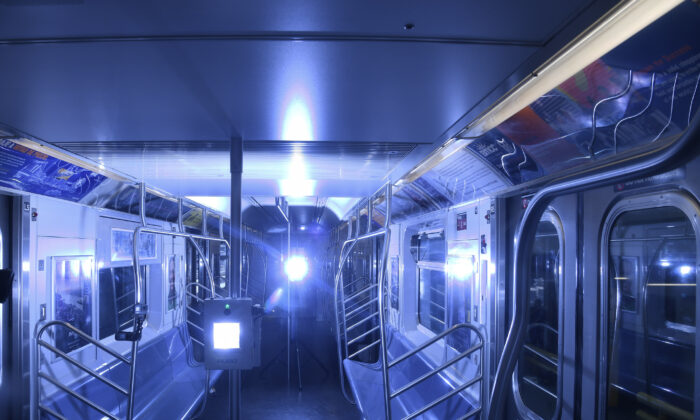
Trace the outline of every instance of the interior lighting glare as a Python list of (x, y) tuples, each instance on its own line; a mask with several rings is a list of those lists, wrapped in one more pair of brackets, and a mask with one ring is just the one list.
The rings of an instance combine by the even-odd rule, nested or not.
[(689, 275), (692, 271), (692, 267), (689, 265), (684, 265), (679, 268), (679, 271), (682, 276)]
[(292, 256), (285, 262), (285, 272), (290, 282), (298, 282), (304, 279), (308, 272), (308, 263), (307, 259), (303, 256)]
[(453, 258), (448, 261), (447, 268), (448, 273), (456, 279), (462, 281), (466, 280), (468, 278), (473, 275), (475, 270), (474, 257), (472, 256), (470, 257), (465, 257)]
[[(213, 322), (213, 343), (214, 349), (219, 349), (223, 350), (236, 349), (240, 348), (240, 323), (234, 322)], [(226, 306), (228, 310), (229, 305)]]

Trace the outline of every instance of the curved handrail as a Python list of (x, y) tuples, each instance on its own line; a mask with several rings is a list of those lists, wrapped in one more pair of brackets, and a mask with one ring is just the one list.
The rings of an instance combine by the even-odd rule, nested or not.
[[(416, 418), (439, 404), (463, 391), (478, 382), (483, 380), (483, 350), (485, 343), (484, 336), (479, 327), (470, 323), (460, 323), (454, 325), (448, 329), (426, 341), (417, 347), (405, 353), (386, 365), (387, 369), (394, 367), (400, 363), (417, 354), (456, 331), (462, 329), (466, 329), (475, 334), (478, 339), (478, 343), (450, 360), (440, 365), (390, 394), (386, 404), (390, 406), (390, 400), (404, 393), (438, 373), (443, 371), (476, 351), (480, 351), (482, 354), (480, 361), (478, 373), (473, 378), (433, 401), (407, 415), (404, 420)], [(479, 391), (481, 395), (480, 402), (481, 406), (467, 414), (464, 418), (473, 416), (483, 410), (484, 400), (483, 402), (484, 390)], [(386, 419), (391, 419), (389, 412)]]
[[(388, 240), (390, 219), (391, 201), (391, 183), (389, 182), (381, 187), (369, 197), (370, 202), (377, 195), (382, 193), (386, 195), (387, 205), (387, 214), (384, 227), (373, 231), (369, 227), (366, 234), (360, 235), (359, 229), (360, 217), (359, 205), (356, 210), (357, 214), (357, 225), (355, 229), (352, 229), (352, 219), (349, 223), (348, 235), (350, 238), (343, 242), (339, 252), (340, 256), (338, 266), (338, 270), (334, 279), (334, 308), (336, 332), (336, 346), (339, 365), (339, 375), (341, 390), (344, 396), (349, 402), (354, 403), (353, 399), (350, 398), (345, 387), (345, 377), (342, 363), (343, 359), (340, 319), (338, 312), (338, 296), (340, 292), (344, 312), (344, 288), (339, 288), (340, 280), (343, 274), (343, 268), (358, 241), (367, 239), (382, 235), (386, 236), (383, 246), (383, 258), (380, 264), (379, 276), (378, 283), (380, 291), (378, 296), (379, 302), (379, 312), (382, 308), (381, 297), (382, 299), (381, 286), (383, 283), (383, 274), (386, 258), (388, 251)], [(380, 341), (384, 344), (383, 318), (380, 313), (380, 332), (381, 336)], [(343, 334), (346, 334), (347, 328), (345, 324), (347, 315), (343, 312), (342, 324)], [(368, 210), (368, 224), (371, 228), (371, 206)], [(385, 352), (385, 346), (382, 344), (383, 352)], [(359, 351), (361, 352), (369, 348), (367, 347)], [(346, 252), (345, 250), (348, 245), (350, 245)], [(347, 335), (345, 338), (347, 344)]]
[(575, 192), (594, 185), (598, 186), (607, 185), (634, 178), (662, 169), (669, 161), (678, 156), (691, 141), (692, 135), (699, 131), (700, 117), (695, 116), (692, 127), (688, 127), (682, 135), (674, 141), (665, 143), (659, 147), (655, 153), (647, 152), (627, 166), (620, 162), (614, 163), (612, 169), (545, 187), (533, 197), (525, 211), (516, 232), (516, 241), (513, 263), (513, 287), (514, 293), (512, 317), (504, 347), (496, 371), (488, 415), (491, 420), (498, 418), (505, 403), (507, 384), (517, 361), (517, 356), (522, 343), (526, 325), (525, 314), (527, 303), (526, 277), (529, 264), (525, 252), (531, 247), (537, 223), (530, 223), (531, 220), (539, 220), (553, 197), (561, 194)]
[(628, 93), (632, 85), (633, 73), (630, 69), (628, 73), (628, 78), (626, 86), (619, 92), (608, 97), (602, 99), (597, 102), (594, 106), (592, 113), (592, 130), (591, 139), (587, 147), (589, 153), (589, 157), (594, 157), (594, 152), (593, 150), (596, 138), (596, 130), (597, 128), (596, 115), (598, 107), (603, 104), (611, 101), (616, 100), (624, 96)]
[(59, 325), (67, 328), (81, 337), (81, 338), (122, 361), (127, 364), (131, 362), (120, 354), (100, 342), (76, 327), (65, 321), (59, 320), (54, 320), (48, 322), (41, 326), (36, 335), (36, 339), (40, 341), (44, 332), (50, 327), (57, 325)]
[[(336, 274), (334, 282), (334, 296), (335, 300), (334, 305), (334, 310), (335, 316), (337, 353), (339, 361), (339, 374), (341, 386), (341, 390), (344, 396), (348, 401), (353, 402), (352, 398), (350, 398), (345, 388), (344, 373), (342, 362), (343, 356), (341, 347), (340, 320), (338, 313), (338, 301), (339, 287), (340, 278), (343, 273), (343, 267), (351, 254), (358, 241), (371, 238), (386, 233), (386, 228), (382, 228), (382, 229), (346, 240), (341, 247), (340, 251), (341, 257), (338, 266), (338, 271)], [(347, 244), (351, 244), (346, 253), (343, 253)], [(343, 323), (345, 323), (345, 314), (343, 314)], [(343, 330), (345, 334), (346, 328), (343, 324)], [(340, 292), (343, 293), (342, 289)]]
[(225, 239), (217, 237), (180, 232), (169, 231), (162, 229), (144, 226), (139, 226), (134, 230), (133, 245), (132, 254), (133, 252), (133, 264), (135, 271), (135, 276), (137, 295), (135, 311), (140, 311), (136, 314), (141, 314), (143, 310), (141, 307), (142, 296), (141, 298), (142, 282), (141, 274), (139, 269), (140, 263), (139, 246), (141, 233), (150, 233), (168, 236), (188, 238), (203, 262), (212, 290), (215, 290), (215, 283), (209, 262), (201, 248), (194, 239), (223, 243), (227, 247), (230, 253), (231, 248), (230, 243)]
[(613, 134), (613, 142), (614, 152), (617, 153), (617, 134), (619, 126), (624, 122), (634, 119), (644, 114), (649, 108), (653, 102), (656, 76), (656, 73), (652, 73), (650, 84), (650, 93), (648, 101), (646, 105), (638, 112), (634, 114), (619, 120), (614, 127)]
[(658, 134), (652, 139), (652, 143), (653, 142), (657, 141), (668, 128), (672, 122), (673, 114), (674, 104), (676, 93), (676, 89), (678, 78), (678, 72), (675, 75), (672, 91), (669, 115), (667, 122)]
[[(128, 390), (122, 387), (104, 376), (97, 374), (94, 370), (42, 339), (43, 334), (50, 328), (56, 326), (66, 328), (79, 336), (83, 340), (116, 358), (129, 366), (133, 364), (135, 355), (130, 360), (105, 345), (69, 323), (61, 320), (53, 320), (44, 324), (37, 330), (35, 339), (36, 367), (36, 383), (37, 391), (35, 395), (37, 409), (56, 416), (56, 412), (40, 403), (40, 378), (48, 381), (58, 388), (99, 412), (109, 419), (118, 419), (106, 409), (62, 384), (55, 378), (41, 371), (40, 357), (42, 353), (38, 347), (43, 347), (69, 363), (127, 397), (127, 413), (133, 413), (132, 407), (133, 401), (132, 395), (133, 389), (130, 382)], [(60, 414), (57, 418), (64, 418)]]

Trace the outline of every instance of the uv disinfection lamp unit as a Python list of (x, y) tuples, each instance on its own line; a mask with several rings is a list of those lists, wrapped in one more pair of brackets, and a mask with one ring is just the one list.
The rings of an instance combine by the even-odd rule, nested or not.
[(254, 367), (256, 358), (254, 353), (259, 350), (255, 343), (254, 323), (252, 313), (253, 309), (251, 298), (233, 298), (229, 299), (213, 299), (205, 300), (203, 304), (203, 325), (205, 334), (205, 349), (204, 356), (206, 369), (233, 369), (242, 370)]

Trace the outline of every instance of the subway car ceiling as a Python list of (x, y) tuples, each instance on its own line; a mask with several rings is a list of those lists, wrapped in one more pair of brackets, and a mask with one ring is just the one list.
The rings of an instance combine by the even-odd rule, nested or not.
[[(360, 26), (368, 34), (352, 36), (340, 31), (270, 32), (257, 7), (237, 9), (237, 19), (253, 12), (248, 25), (262, 25), (258, 31), (223, 34), (215, 18), (209, 32), (200, 34), (190, 20), (176, 32), (166, 30), (186, 16), (171, 9), (149, 28), (145, 21), (130, 21), (118, 36), (110, 32), (110, 24), (95, 26), (93, 22), (109, 13), (109, 6), (4, 6), (0, 51), (9, 64), (2, 79), (4, 138), (58, 159), (45, 170), (56, 171), (64, 163), (85, 160), (70, 177), (56, 177), (50, 182), (66, 184), (46, 193), (83, 203), (114, 208), (103, 195), (121, 189), (130, 190), (132, 201), (138, 199), (136, 181), (176, 196), (187, 196), (225, 212), (229, 187), (228, 151), (231, 141), (244, 141), (243, 195), (257, 197), (256, 205), (273, 205), (272, 197), (285, 195), (292, 205), (314, 206), (322, 196), (326, 207), (342, 219), (353, 205), (388, 181), (395, 183), (394, 211), (401, 217), (447, 207), (480, 197), (509, 194), (608, 164), (684, 131), (697, 107), (694, 51), (694, 8), (685, 3), (600, 58), (590, 49), (606, 52), (645, 25), (613, 36), (585, 33), (572, 42), (576, 30), (606, 8), (596, 2), (582, 6), (574, 2), (547, 9), (570, 17), (562, 25), (535, 15), (532, 24), (509, 29), (518, 41), (501, 41), (484, 26), (455, 26), (464, 32), (445, 34), (449, 27), (429, 20), (424, 32), (394, 31), (376, 33), (379, 22), (369, 21)], [(5, 174), (10, 188), (42, 193), (42, 175), (24, 173), (16, 160)], [(536, 59), (567, 40), (583, 58), (562, 59), (551, 54), (542, 66)], [(3, 152), (20, 156), (30, 165), (32, 152), (12, 150), (14, 143), (6, 143)], [(391, 48), (391, 64), (371, 54), (374, 47)], [(549, 87), (520, 110), (513, 107), (549, 83)], [(424, 48), (436, 64), (417, 66)], [(482, 5), (469, 16), (488, 15), (494, 10)], [(268, 50), (281, 52), (273, 61), (260, 62)], [(637, 118), (652, 115), (656, 123), (635, 124)], [(38, 21), (68, 19), (53, 25), (38, 25)], [(587, 48), (586, 41), (597, 36), (605, 39)], [(510, 94), (496, 102), (488, 100), (507, 90)], [(340, 21), (341, 9), (325, 11)], [(353, 117), (377, 126), (377, 131), (355, 121)], [(270, 99), (270, 105), (262, 109), (262, 96)], [(208, 18), (215, 8), (198, 11)], [(348, 66), (360, 66), (365, 70), (347, 71)], [(421, 96), (409, 97), (412, 90), (421, 90)], [(446, 105), (462, 103), (449, 113)], [(344, 93), (366, 89), (366, 95)], [(180, 53), (176, 64), (168, 54)], [(200, 121), (203, 112), (213, 124)], [(536, 42), (528, 30), (540, 34)], [(661, 11), (672, 8), (662, 1)], [(244, 210), (253, 201), (242, 201)]]
[[(351, 2), (188, 2), (48, 1), (0, 1), (0, 215), (0, 261), (10, 261), (19, 280), (13, 299), (13, 340), (0, 339), (0, 390), (16, 385), (12, 414), (35, 418), (92, 418), (97, 414), (69, 401), (58, 380), (84, 390), (105, 418), (164, 416), (197, 418), (205, 411), (211, 383), (222, 385), (223, 370), (201, 368), (210, 350), (205, 325), (208, 304), (236, 295), (248, 298), (246, 310), (261, 337), (240, 341), (260, 351), (266, 333), (280, 345), (282, 330), (261, 327), (273, 317), (287, 330), (287, 388), (291, 370), (293, 293), (314, 312), (301, 328), (319, 336), (332, 335), (338, 400), (354, 404), (365, 419), (526, 418), (694, 418), (700, 399), (697, 280), (700, 273), (700, 133), (700, 4), (687, 0), (480, 2)], [(295, 289), (286, 262), (306, 256), (307, 286)], [(241, 192), (232, 184), (236, 149), (243, 151)], [(241, 384), (228, 372), (232, 419)], [(192, 388), (184, 393), (151, 385), (171, 381)], [(135, 374), (135, 356), (143, 354), (145, 370)], [(295, 343), (300, 393), (302, 382), (299, 343)], [(253, 352), (249, 365), (260, 366), (265, 357)], [(68, 332), (44, 335), (54, 327), (68, 327)], [(13, 364), (4, 363), (11, 345)], [(88, 351), (79, 337), (98, 348)]]
[[(301, 163), (315, 182), (312, 194), (325, 197), (363, 197), (377, 189), (390, 172), (397, 178), (458, 131), (613, 6), (613, 1), (582, 1), (515, 4), (504, 2), (469, 4), (459, 1), (445, 2), (438, 10), (423, 2), (356, 3), (333, 6), (320, 1), (262, 5), (258, 2), (221, 2), (201, 6), (186, 2), (171, 3), (164, 9), (155, 2), (124, 4), (120, 2), (49, 3), (45, 4), (14, 2), (0, 4), (0, 52), (3, 63), (15, 63), (5, 68), (0, 82), (2, 123), (99, 161), (176, 195), (221, 196), (228, 195), (228, 158), (206, 146), (239, 138), (246, 142), (243, 194), (265, 196), (288, 195), (278, 183)], [(291, 159), (300, 153), (287, 142), (314, 149), (302, 159)]]

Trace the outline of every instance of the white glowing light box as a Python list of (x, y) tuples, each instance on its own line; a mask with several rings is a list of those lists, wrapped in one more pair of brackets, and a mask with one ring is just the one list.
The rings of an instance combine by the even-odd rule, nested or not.
[(240, 349), (240, 323), (236, 322), (213, 322), (213, 345), (214, 349), (226, 350), (227, 349)]
[(202, 329), (205, 333), (204, 342), (204, 361), (206, 369), (249, 369), (253, 367), (258, 359), (259, 345), (256, 345), (257, 330), (259, 326), (253, 322), (253, 306), (250, 298), (228, 298), (224, 299), (208, 299), (204, 300), (202, 309), (203, 319)]

